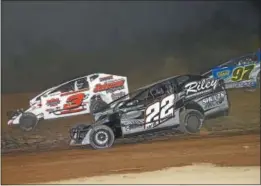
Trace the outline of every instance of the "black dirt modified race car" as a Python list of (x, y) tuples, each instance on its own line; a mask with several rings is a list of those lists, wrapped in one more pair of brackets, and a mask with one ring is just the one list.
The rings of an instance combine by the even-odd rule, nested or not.
[(212, 117), (228, 116), (230, 106), (223, 80), (208, 78), (207, 79), (199, 75), (182, 75), (169, 78), (141, 88), (114, 101), (109, 104), (109, 106), (101, 110), (94, 115), (95, 121), (91, 124), (79, 124), (69, 130), (71, 139), (70, 146), (79, 145), (89, 145), (95, 149), (102, 149), (111, 147), (114, 143), (115, 139), (128, 137), (146, 133), (151, 133), (156, 131), (172, 129), (178, 130), (185, 133), (192, 134), (199, 132), (205, 120)]

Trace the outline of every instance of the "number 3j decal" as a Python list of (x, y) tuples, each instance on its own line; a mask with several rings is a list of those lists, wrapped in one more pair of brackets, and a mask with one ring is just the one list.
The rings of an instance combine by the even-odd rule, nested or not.
[(146, 110), (145, 111), (145, 127), (146, 129), (151, 128), (153, 128), (155, 124), (156, 125), (160, 124), (161, 121), (160, 120), (174, 114), (174, 109), (173, 107), (175, 96), (176, 95), (172, 94), (162, 99), (161, 101), (153, 103), (152, 105), (148, 106)]

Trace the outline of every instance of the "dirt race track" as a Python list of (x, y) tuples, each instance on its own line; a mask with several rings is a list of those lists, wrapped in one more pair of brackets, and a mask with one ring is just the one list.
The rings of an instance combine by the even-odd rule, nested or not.
[[(96, 176), (101, 175), (158, 170), (163, 168), (190, 165), (194, 163), (211, 163), (224, 166), (260, 166), (260, 104), (259, 91), (255, 92), (249, 92), (235, 91), (230, 93), (230, 97), (232, 106), (230, 116), (225, 118), (209, 121), (204, 128), (202, 135), (195, 137), (168, 137), (147, 141), (143, 141), (143, 143), (117, 144), (113, 148), (100, 151), (96, 151), (82, 148), (62, 149), (39, 151), (44, 145), (59, 137), (59, 141), (65, 141), (69, 138), (67, 132), (69, 126), (80, 121), (84, 121), (86, 117), (73, 118), (65, 120), (55, 121), (40, 125), (36, 131), (25, 134), (14, 128), (6, 127), (6, 119), (4, 115), (7, 110), (21, 106), (26, 106), (26, 101), (22, 102), (15, 101), (19, 96), (2, 96), (2, 145), (2, 151), (10, 152), (2, 155), (2, 184), (42, 183), (75, 178)], [(22, 149), (29, 148), (34, 149), (29, 152), (10, 151), (10, 149)], [(245, 132), (245, 134), (234, 134), (238, 131), (246, 131), (250, 129), (256, 132)], [(16, 147), (8, 142), (10, 138), (16, 141)], [(214, 135), (215, 131), (224, 131), (219, 135)], [(232, 135), (227, 132), (228, 131), (232, 130), (237, 131)], [(254, 183), (260, 181), (260, 175), (255, 181)]]
[(80, 177), (87, 177), (106, 174), (130, 172), (141, 172), (161, 169), (166, 167), (181, 166), (200, 162), (236, 166), (251, 166), (260, 165), (260, 135), (244, 135), (240, 136), (196, 139), (160, 141), (149, 144), (140, 144), (123, 146), (97, 152), (95, 151), (81, 149), (36, 153), (28, 153), (17, 155), (2, 156), (2, 184), (8, 184), (35, 183), (41, 183)]

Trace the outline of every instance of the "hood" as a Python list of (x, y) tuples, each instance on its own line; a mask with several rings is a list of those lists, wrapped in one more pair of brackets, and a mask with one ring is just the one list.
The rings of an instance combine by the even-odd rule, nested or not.
[(45, 94), (51, 91), (57, 87), (53, 87), (49, 89), (48, 89), (41, 93), (36, 96), (30, 100), (30, 106), (31, 106), (37, 101), (38, 101), (39, 98)]
[(106, 107), (93, 115), (96, 122), (100, 122), (102, 119), (102, 122), (106, 118), (107, 118), (111, 115), (115, 113), (118, 113), (121, 109), (121, 105), (125, 103), (125, 102), (129, 100), (123, 100), (119, 99), (119, 100), (113, 102), (109, 104), (109, 107)]

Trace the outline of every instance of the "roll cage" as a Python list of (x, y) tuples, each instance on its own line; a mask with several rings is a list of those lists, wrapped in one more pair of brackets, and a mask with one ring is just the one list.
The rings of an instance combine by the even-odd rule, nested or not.
[(115, 104), (116, 102), (118, 106), (120, 103), (124, 103), (119, 107), (122, 108), (126, 106), (131, 105), (132, 105), (136, 103), (138, 104), (139, 103), (148, 101), (160, 98), (166, 94), (177, 93), (181, 92), (186, 83), (190, 82), (191, 81), (198, 81), (204, 78), (200, 75), (179, 75), (181, 76), (176, 76), (168, 78), (163, 80), (146, 86), (136, 90), (110, 103), (109, 105)]

